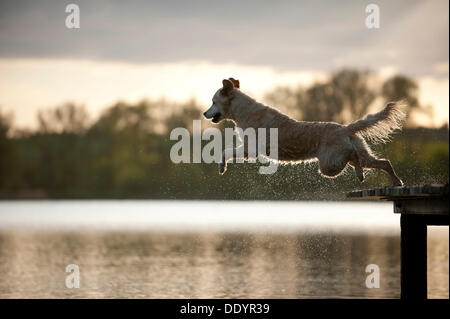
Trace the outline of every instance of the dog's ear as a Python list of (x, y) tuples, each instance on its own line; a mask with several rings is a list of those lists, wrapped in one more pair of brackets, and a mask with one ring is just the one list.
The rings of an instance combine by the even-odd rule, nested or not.
[(240, 88), (240, 84), (239, 80), (237, 80), (233, 78), (229, 78), (229, 79), (233, 84), (234, 87), (239, 89)]
[(224, 79), (222, 82), (223, 84), (223, 88), (221, 90), (222, 94), (226, 96), (227, 95), (231, 92), (234, 87), (233, 83), (229, 80), (228, 79)]

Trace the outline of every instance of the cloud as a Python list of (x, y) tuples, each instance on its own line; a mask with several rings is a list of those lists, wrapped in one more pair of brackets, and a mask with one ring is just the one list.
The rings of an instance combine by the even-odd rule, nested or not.
[(18, 1), (0, 2), (0, 56), (6, 57), (86, 59), (148, 64), (193, 61), (206, 61), (217, 64), (266, 65), (282, 70), (308, 70), (313, 69), (327, 71), (343, 66), (351, 66), (375, 69), (385, 65), (396, 65), (401, 72), (419, 76), (428, 73), (431, 65), (448, 60), (448, 2), (444, 0), (427, 2), (406, 0), (398, 1), (378, 1), (381, 12), (381, 28), (376, 30), (365, 28), (365, 3), (356, 0), (343, 2), (329, 1), (300, 2), (294, 1), (187, 1), (155, 2), (151, 1), (80, 1), (81, 29), (71, 30), (65, 28), (65, 2), (45, 1)]

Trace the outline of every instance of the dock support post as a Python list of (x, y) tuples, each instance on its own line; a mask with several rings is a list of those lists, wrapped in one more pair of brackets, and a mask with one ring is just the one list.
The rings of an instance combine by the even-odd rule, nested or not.
[(427, 299), (427, 229), (426, 216), (411, 214), (402, 214), (401, 217), (401, 298), (411, 300), (423, 300)]
[(382, 187), (371, 189), (356, 191), (347, 194), (347, 197), (353, 199), (388, 200), (394, 202), (394, 213), (401, 214), (400, 220), (401, 232), (401, 298), (411, 300), (426, 300), (428, 295), (427, 286), (427, 226), (449, 226), (449, 183), (443, 185), (423, 185), (396, 187)]

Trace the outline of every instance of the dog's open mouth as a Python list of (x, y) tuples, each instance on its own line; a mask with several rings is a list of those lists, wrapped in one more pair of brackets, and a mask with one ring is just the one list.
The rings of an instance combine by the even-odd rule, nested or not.
[(221, 115), (222, 114), (218, 113), (214, 115), (212, 119), (213, 124), (214, 123), (218, 123), (220, 121)]

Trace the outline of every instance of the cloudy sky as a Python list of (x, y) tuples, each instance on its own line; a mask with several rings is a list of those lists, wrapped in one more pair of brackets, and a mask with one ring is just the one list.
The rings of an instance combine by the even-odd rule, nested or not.
[[(33, 126), (36, 110), (69, 101), (84, 103), (94, 115), (119, 99), (133, 102), (140, 99), (165, 97), (176, 100), (194, 97), (206, 105), (224, 77), (232, 76), (240, 79), (244, 90), (258, 97), (271, 88), (280, 84), (295, 85), (299, 83), (306, 85), (322, 80), (330, 73), (343, 67), (353, 67), (372, 70), (381, 80), (397, 72), (413, 77), (421, 85), (420, 96), (423, 103), (434, 105), (436, 116), (435, 120), (422, 119), (423, 124), (438, 125), (448, 121), (449, 86), (449, 9), (447, 0), (416, 1), (412, 0), (376, 1), (380, 8), (380, 29), (365, 28), (366, 7), (371, 1), (237, 1), (231, 0), (223, 1), (27, 1), (0, 1), (0, 106), (3, 111), (13, 111), (17, 126)], [(68, 29), (65, 25), (66, 15), (65, 8), (71, 2), (80, 6), (81, 29)]]

